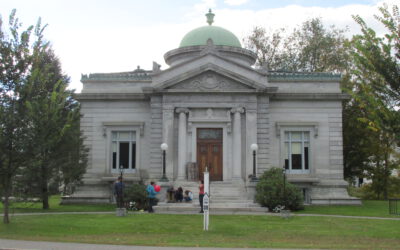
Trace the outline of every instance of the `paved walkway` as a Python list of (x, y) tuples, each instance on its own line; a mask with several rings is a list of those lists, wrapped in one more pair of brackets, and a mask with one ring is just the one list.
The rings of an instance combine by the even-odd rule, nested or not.
[[(263, 248), (215, 248), (185, 247), (157, 247), (139, 246), (117, 245), (108, 245), (92, 244), (70, 243), (49, 242), (37, 241), (30, 241), (10, 240), (0, 239), (0, 250), (31, 250), (35, 249), (46, 250), (241, 250), (250, 249), (259, 250)], [(283, 248), (279, 250), (284, 250)]]

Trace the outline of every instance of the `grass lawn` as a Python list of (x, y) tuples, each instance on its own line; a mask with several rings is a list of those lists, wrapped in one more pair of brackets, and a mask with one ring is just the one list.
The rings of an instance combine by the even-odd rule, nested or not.
[[(71, 204), (65, 205), (60, 205), (61, 198), (58, 194), (57, 196), (51, 196), (49, 200), (50, 209), (46, 210), (42, 209), (42, 202), (12, 202), (10, 208), (10, 214), (15, 213), (19, 213), (52, 212), (82, 212), (103, 211), (115, 211), (115, 204), (104, 204), (98, 205), (100, 204), (93, 205), (87, 204), (81, 205), (83, 204), (75, 205)], [(3, 212), (3, 205), (4, 204), (0, 203), (0, 208)]]
[(9, 225), (0, 224), (0, 238), (34, 240), (94, 243), (143, 245), (156, 246), (209, 247), (213, 247), (298, 248), (375, 249), (400, 249), (400, 221), (320, 217), (294, 217), (287, 219), (275, 216), (211, 215), (209, 231), (202, 231), (203, 216), (199, 215), (177, 215), (161, 214), (131, 213), (126, 217), (117, 217), (111, 214), (67, 215), (48, 215), (13, 216)]
[[(400, 218), (400, 216), (392, 215), (389, 214), (388, 201), (375, 201), (365, 200), (361, 206), (342, 206), (338, 205), (322, 206), (310, 205), (312, 206), (306, 206), (305, 209), (295, 213), (313, 214), (336, 215), (364, 216), (377, 217), (389, 217)], [(51, 196), (49, 201), (50, 205), (50, 210), (43, 210), (41, 202), (32, 203), (16, 202), (12, 203), (10, 210), (10, 213), (18, 213), (51, 212), (81, 212), (104, 211), (115, 211), (115, 204), (91, 205), (86, 205), (82, 204), (76, 205), (68, 204), (70, 205), (60, 205), (61, 196)], [(3, 207), (2, 203), (0, 203), (0, 211), (2, 211)]]
[(374, 200), (364, 200), (361, 206), (348, 206), (340, 205), (318, 206), (314, 205), (306, 206), (304, 210), (295, 213), (312, 214), (337, 215), (361, 216), (380, 217), (389, 217), (400, 218), (400, 215), (389, 215), (389, 208), (388, 201)]

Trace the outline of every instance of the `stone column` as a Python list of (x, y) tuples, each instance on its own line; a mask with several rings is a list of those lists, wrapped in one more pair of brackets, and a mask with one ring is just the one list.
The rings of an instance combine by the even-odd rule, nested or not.
[(242, 155), (241, 148), (242, 150), (241, 139), (241, 113), (244, 113), (244, 109), (240, 107), (238, 108), (232, 108), (230, 112), (234, 114), (233, 121), (233, 150), (232, 168), (233, 166), (232, 173), (232, 178), (233, 180), (237, 180), (241, 179), (241, 171)]
[(177, 108), (175, 112), (179, 114), (178, 141), (178, 168), (177, 179), (180, 180), (184, 180), (185, 178), (185, 166), (187, 161), (186, 157), (187, 153), (187, 148), (186, 144), (187, 140), (187, 128), (186, 124), (187, 124), (186, 114), (190, 111), (186, 108)]
[[(161, 143), (157, 144), (157, 149), (160, 150), (160, 155), (161, 157), (161, 151), (160, 146), (163, 142), (167, 143), (168, 147), (168, 149), (166, 153), (166, 174), (168, 179), (173, 180), (174, 178), (173, 160), (174, 150), (173, 125), (174, 111), (173, 107), (169, 106), (164, 106), (163, 108), (162, 127), (162, 131), (163, 137)], [(162, 160), (160, 157), (160, 163), (162, 164)], [(159, 172), (160, 174), (161, 172), (161, 168)]]

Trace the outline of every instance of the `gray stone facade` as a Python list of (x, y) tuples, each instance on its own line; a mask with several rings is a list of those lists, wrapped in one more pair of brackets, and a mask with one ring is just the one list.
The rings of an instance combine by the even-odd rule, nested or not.
[[(340, 76), (327, 73), (297, 73), (271, 72), (253, 67), (256, 55), (245, 49), (214, 44), (210, 38), (207, 45), (179, 48), (166, 53), (165, 58), (170, 67), (161, 71), (156, 63), (152, 71), (138, 69), (131, 72), (86, 75), (82, 76), (83, 90), (77, 96), (82, 108), (81, 127), (86, 138), (85, 143), (90, 149), (88, 170), (82, 184), (72, 196), (64, 198), (64, 202), (112, 202), (111, 184), (121, 172), (115, 163), (130, 162), (124, 169), (124, 178), (126, 182), (160, 180), (163, 170), (161, 144), (167, 142), (166, 161), (166, 175), (169, 181), (162, 186), (195, 185), (196, 180), (188, 179), (187, 166), (192, 163), (199, 168), (203, 160), (215, 173), (216, 183), (233, 185), (240, 189), (243, 199), (253, 200), (255, 184), (249, 179), (253, 172), (253, 153), (250, 148), (250, 144), (258, 144), (256, 172), (258, 176), (271, 167), (287, 168), (287, 179), (303, 189), (306, 202), (313, 204), (359, 204), (358, 200), (348, 196), (346, 189), (347, 184), (343, 179), (342, 100), (349, 97), (341, 92), (339, 84)], [(202, 129), (216, 129), (222, 133), (221, 148), (212, 148), (221, 152), (212, 159), (205, 154), (204, 158), (199, 157), (202, 151), (199, 134)], [(132, 137), (126, 140), (117, 139), (128, 134)], [(301, 135), (301, 141), (288, 139)]]

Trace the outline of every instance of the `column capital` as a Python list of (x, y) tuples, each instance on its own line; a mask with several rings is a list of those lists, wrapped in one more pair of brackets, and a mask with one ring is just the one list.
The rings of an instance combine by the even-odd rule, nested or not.
[(244, 113), (244, 108), (242, 107), (236, 107), (234, 108), (233, 108), (229, 111), (232, 113)]
[(185, 113), (185, 114), (189, 113), (189, 109), (187, 108), (176, 108), (175, 111), (177, 113)]

